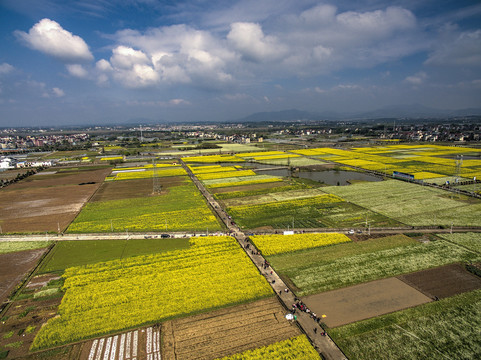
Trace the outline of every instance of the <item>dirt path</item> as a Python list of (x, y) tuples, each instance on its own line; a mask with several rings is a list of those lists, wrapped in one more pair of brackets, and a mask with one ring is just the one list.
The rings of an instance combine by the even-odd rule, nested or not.
[[(287, 309), (291, 309), (295, 295), (292, 291), (286, 292), (284, 291), (289, 288), (271, 267), (265, 267), (265, 259), (261, 256), (249, 249), (250, 247), (245, 235), (226, 213), (198, 179), (194, 175), (184, 163), (183, 166), (195, 184), (222, 221), (232, 233), (246, 253), (257, 267), (260, 272), (264, 276)], [(322, 336), (319, 325), (305, 313), (297, 313), (297, 323), (309, 338), (313, 345), (323, 358), (335, 360), (342, 359), (347, 359), (346, 357), (329, 336)]]

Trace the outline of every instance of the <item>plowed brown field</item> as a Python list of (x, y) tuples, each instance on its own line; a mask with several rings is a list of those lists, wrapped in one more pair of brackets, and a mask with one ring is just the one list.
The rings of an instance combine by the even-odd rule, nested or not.
[(55, 174), (41, 175), (35, 175), (17, 183), (0, 190), (0, 223), (3, 232), (52, 232), (63, 231), (75, 217), (85, 203), (97, 189), (111, 169), (94, 169), (96, 170), (72, 171), (60, 172)]
[(473, 274), (469, 273), (462, 265), (457, 264), (453, 264), (432, 269), (417, 272), (397, 277), (401, 280), (432, 298), (438, 297), (439, 299), (448, 297), (465, 292), (481, 288), (481, 279)]
[(209, 360), (241, 352), (274, 343), (300, 334), (298, 327), (285, 319), (286, 310), (280, 304), (276, 298), (272, 297), (252, 303), (236, 306), (186, 318), (167, 322), (162, 325), (163, 341), (163, 359), (170, 360), (183, 360), (192, 359)]

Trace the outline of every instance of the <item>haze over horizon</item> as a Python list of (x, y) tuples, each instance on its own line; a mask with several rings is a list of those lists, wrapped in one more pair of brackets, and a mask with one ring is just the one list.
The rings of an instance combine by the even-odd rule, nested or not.
[(3, 0), (0, 4), (0, 127), (16, 126), (115, 123), (138, 119), (177, 121), (217, 121), (241, 118), (256, 112), (275, 111), (294, 108), (314, 112), (364, 112), (395, 105), (416, 103), (436, 109), (481, 108), (481, 4), (477, 1), (387, 0), (333, 1), (245, 0), (228, 2), (197, 0), (165, 1), (143, 0), (80, 0), (76, 1), (46, 0)]

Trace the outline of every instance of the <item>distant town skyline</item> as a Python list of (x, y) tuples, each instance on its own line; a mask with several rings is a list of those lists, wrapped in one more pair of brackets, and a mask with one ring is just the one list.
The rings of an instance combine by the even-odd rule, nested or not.
[(3, 0), (0, 5), (0, 127), (14, 126), (91, 124), (127, 122), (137, 119), (176, 121), (217, 121), (241, 118), (256, 112), (275, 111), (294, 108), (315, 112), (362, 112), (400, 104), (416, 103), (438, 109), (461, 109), (481, 106), (481, 5), (480, 1), (386, 0), (337, 1), (279, 0), (206, 1), (102, 0)]

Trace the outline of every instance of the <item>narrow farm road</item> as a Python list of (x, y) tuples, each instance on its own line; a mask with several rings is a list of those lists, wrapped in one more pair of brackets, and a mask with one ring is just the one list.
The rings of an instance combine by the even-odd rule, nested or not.
[[(295, 302), (295, 295), (273, 269), (269, 266), (265, 266), (266, 261), (264, 257), (251, 249), (247, 238), (237, 225), (231, 220), (226, 212), (222, 209), (214, 198), (186, 165), (182, 163), (183, 166), (196, 186), (206, 199), (209, 204), (232, 233), (246, 253), (257, 267), (261, 274), (265, 276), (267, 280), (282, 303), (285, 305), (286, 309), (290, 309)], [(307, 313), (301, 312), (296, 312), (297, 320), (298, 324), (310, 339), (317, 351), (326, 359), (338, 360), (347, 358), (327, 334), (321, 336), (322, 330), (320, 327)], [(284, 291), (288, 288), (288, 292)]]

